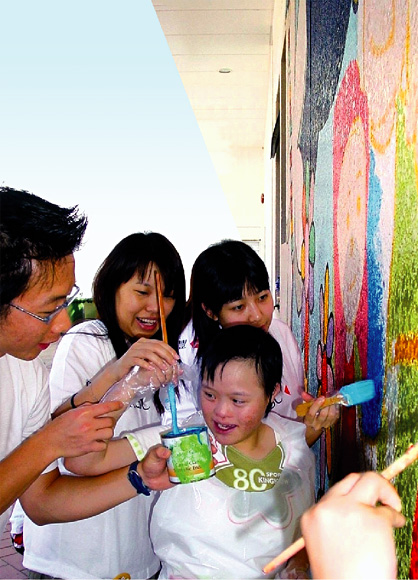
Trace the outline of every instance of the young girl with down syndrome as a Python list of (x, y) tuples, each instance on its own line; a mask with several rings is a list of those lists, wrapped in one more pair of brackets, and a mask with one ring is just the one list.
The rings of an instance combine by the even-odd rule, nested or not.
[[(215, 476), (194, 483), (178, 484), (161, 493), (152, 511), (150, 533), (155, 552), (163, 564), (159, 578), (261, 578), (263, 566), (300, 536), (299, 520), (304, 511), (314, 503), (314, 457), (305, 440), (304, 425), (270, 412), (274, 399), (279, 395), (282, 370), (282, 354), (279, 344), (270, 334), (259, 328), (243, 325), (220, 330), (202, 352), (200, 402), (204, 421), (208, 428), (215, 461)], [(161, 426), (136, 431), (109, 443), (106, 451), (66, 460), (71, 469), (81, 474), (95, 475), (129, 464), (135, 470), (135, 463), (151, 445), (160, 442)], [(301, 552), (276, 572), (280, 577), (309, 578), (306, 553)], [(188, 422), (199, 421), (199, 414)]]

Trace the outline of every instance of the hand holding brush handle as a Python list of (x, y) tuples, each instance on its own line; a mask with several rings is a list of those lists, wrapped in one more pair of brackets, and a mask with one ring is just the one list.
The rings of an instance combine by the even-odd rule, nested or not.
[[(336, 405), (351, 406), (360, 404), (368, 401), (374, 398), (375, 394), (375, 388), (374, 383), (371, 379), (354, 382), (341, 388), (330, 396), (326, 398), (321, 407), (322, 408), (332, 405)], [(306, 415), (314, 401), (308, 401), (298, 405), (296, 408), (297, 415), (302, 417)]]
[[(418, 459), (418, 442), (416, 444), (410, 447), (405, 453), (382, 472), (380, 479), (383, 477), (384, 479), (389, 480), (393, 478)], [(263, 572), (267, 574), (271, 572), (295, 554), (305, 546), (305, 539), (302, 537), (295, 542), (270, 562), (263, 568)], [(335, 487), (343, 482), (340, 482), (330, 489), (321, 501), (325, 501), (325, 498), (330, 495)], [(341, 574), (333, 577), (342, 578)], [(346, 546), (346, 550), (350, 551), (350, 547)], [(352, 474), (349, 477), (355, 476), (359, 474)], [(339, 532), (338, 533), (338, 538), (342, 538)], [(369, 578), (370, 576), (365, 575), (364, 578)], [(315, 506), (310, 509), (314, 509), (318, 506)], [(329, 557), (334, 557), (331, 553)], [(368, 504), (372, 506), (376, 504)], [(376, 498), (375, 502), (379, 500)]]
[[(344, 404), (344, 397), (341, 395), (335, 394), (337, 395), (330, 396), (325, 399), (321, 406), (321, 409), (334, 405), (340, 404), (340, 405)], [(305, 402), (300, 404), (295, 408), (296, 412), (299, 417), (305, 417), (309, 410), (311, 406), (312, 406), (316, 399)]]
[(397, 577), (397, 566), (395, 546), (393, 536), (393, 528), (402, 526), (406, 521), (401, 512), (401, 501), (394, 487), (380, 475), (374, 472), (361, 473), (353, 473), (332, 487), (317, 505), (308, 510), (302, 517), (301, 526), (310, 562), (310, 567), (313, 578), (329, 579), (344, 578), (369, 579), (369, 578), (392, 579)]

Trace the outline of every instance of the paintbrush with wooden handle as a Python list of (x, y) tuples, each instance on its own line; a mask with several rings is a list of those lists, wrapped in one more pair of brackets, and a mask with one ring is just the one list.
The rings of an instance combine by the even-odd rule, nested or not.
[[(163, 338), (163, 342), (168, 343), (168, 338), (166, 326), (166, 322), (164, 308), (162, 288), (161, 283), (161, 278), (159, 272), (155, 271), (155, 281), (156, 285), (158, 302), (159, 314)], [(173, 433), (180, 433), (177, 421), (177, 409), (176, 404), (175, 385), (171, 380), (167, 386), (168, 390), (168, 394), (170, 407), (172, 418), (172, 429)]]
[(163, 296), (161, 284), (161, 278), (159, 272), (155, 271), (155, 280), (157, 295), (160, 323), (162, 332), (163, 342), (167, 344), (168, 342), (168, 338), (167, 334), (165, 314), (164, 309)]
[[(325, 399), (321, 406), (321, 409), (328, 406), (333, 405), (351, 406), (360, 404), (368, 401), (374, 398), (375, 394), (375, 388), (373, 380), (368, 379), (356, 382), (345, 386), (341, 388), (335, 393)], [(302, 417), (306, 415), (315, 400), (312, 401), (304, 402), (296, 406), (296, 412), (298, 416)]]
[[(418, 443), (414, 444), (404, 454), (384, 470), (380, 473), (384, 478), (388, 480), (392, 479), (401, 472), (418, 459)], [(303, 537), (301, 537), (265, 566), (264, 565), (263, 572), (267, 575), (269, 573), (292, 557), (299, 551), (304, 548), (305, 544)]]

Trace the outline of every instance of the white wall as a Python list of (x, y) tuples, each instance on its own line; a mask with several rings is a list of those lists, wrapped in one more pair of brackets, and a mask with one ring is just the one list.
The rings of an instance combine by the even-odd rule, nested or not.
[[(270, 159), (272, 135), (276, 120), (276, 102), (280, 76), (282, 53), (285, 31), (286, 0), (275, 0), (271, 41), (271, 59), (269, 101), (266, 123), (266, 131), (264, 156), (265, 226), (265, 260), (269, 273), (273, 293), (275, 289), (275, 279), (280, 275), (281, 286), (280, 291), (280, 318), (289, 323), (290, 313), (290, 305), (288, 301), (289, 275), (291, 278), (291, 265), (289, 261), (288, 248), (280, 247), (279, 224), (276, 224), (275, 207), (276, 184), (275, 179), (275, 159)], [(281, 251), (281, 273), (276, 272), (276, 251)]]
[(247, 241), (259, 241), (259, 254), (264, 260), (264, 207), (260, 200), (264, 189), (264, 165), (263, 150), (249, 147), (243, 147), (229, 152), (224, 157), (224, 163), (219, 163), (220, 159), (217, 159), (218, 176), (242, 240)]

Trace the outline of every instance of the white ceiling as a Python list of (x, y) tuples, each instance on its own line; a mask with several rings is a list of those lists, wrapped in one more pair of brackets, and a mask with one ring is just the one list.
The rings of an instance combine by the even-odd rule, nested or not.
[[(270, 70), (270, 45), (274, 0), (152, 0), (158, 18), (168, 43), (218, 176), (222, 173), (222, 166), (228, 158), (228, 153), (241, 147), (262, 149), (264, 145)], [(226, 67), (233, 70), (228, 74), (220, 74), (219, 70)]]

